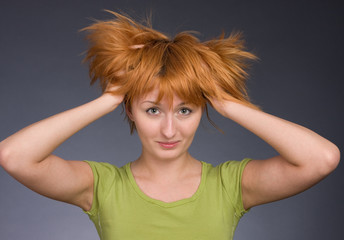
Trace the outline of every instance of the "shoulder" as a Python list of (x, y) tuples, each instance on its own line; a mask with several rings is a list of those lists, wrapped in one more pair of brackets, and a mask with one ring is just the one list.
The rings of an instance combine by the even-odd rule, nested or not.
[(243, 173), (246, 166), (251, 160), (250, 158), (246, 158), (240, 161), (232, 160), (223, 162), (215, 166), (206, 162), (207, 168), (207, 180), (208, 184), (211, 184), (211, 189), (217, 189), (217, 194), (219, 193), (227, 199), (233, 208), (237, 216), (242, 216), (246, 211), (243, 205), (242, 196), (242, 188), (241, 186)]
[(230, 160), (219, 164), (215, 167), (212, 167), (212, 169), (216, 170), (224, 174), (230, 175), (235, 173), (239, 173), (243, 171), (245, 167), (252, 159), (248, 158), (246, 158), (240, 161), (232, 160)]
[(124, 170), (124, 167), (119, 167), (115, 165), (106, 162), (102, 162), (90, 161), (87, 160), (83, 162), (89, 163), (88, 164), (92, 170), (94, 177), (96, 178), (103, 177), (101, 178), (108, 177), (114, 177), (123, 174)]
[(101, 162), (86, 160), (83, 161), (89, 164), (91, 168), (98, 169), (103, 169), (112, 170), (119, 169), (119, 167), (110, 163), (106, 162)]
[(95, 215), (104, 200), (112, 191), (116, 189), (116, 186), (120, 183), (123, 178), (124, 173), (125, 175), (125, 169), (123, 165), (123, 167), (119, 167), (115, 165), (108, 163), (104, 162), (88, 161), (84, 161), (89, 165), (92, 170), (93, 174), (93, 199), (91, 209), (87, 213), (92, 216), (96, 216)]
[(220, 179), (223, 185), (233, 185), (240, 184), (242, 179), (243, 172), (246, 166), (252, 159), (248, 158), (246, 158), (240, 161), (232, 160), (231, 160), (221, 163), (215, 166), (209, 163), (204, 163), (206, 171), (208, 176), (212, 178)]
[(242, 178), (244, 170), (246, 166), (251, 160), (250, 158), (246, 158), (240, 161), (235, 161), (233, 160), (224, 162), (220, 164), (213, 168), (213, 173), (216, 174), (217, 178), (221, 183), (221, 184), (231, 198), (235, 198), (240, 197), (241, 189)]

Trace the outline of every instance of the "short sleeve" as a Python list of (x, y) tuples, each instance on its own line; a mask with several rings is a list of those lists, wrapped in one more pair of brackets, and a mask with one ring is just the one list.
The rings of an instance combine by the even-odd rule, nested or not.
[(84, 161), (88, 163), (92, 170), (94, 179), (92, 207), (89, 211), (83, 211), (87, 214), (92, 217), (96, 216), (97, 213), (101, 205), (102, 201), (107, 195), (109, 193), (109, 189), (113, 186), (115, 179), (116, 174), (115, 173), (115, 166), (112, 165), (108, 163), (104, 163), (92, 161)]
[(235, 214), (239, 217), (243, 217), (241, 216), (248, 211), (244, 209), (242, 197), (242, 190), (241, 186), (242, 178), (242, 174), (246, 165), (251, 159), (246, 158), (241, 161), (228, 161), (223, 163), (219, 165), (220, 169), (220, 173), (223, 186), (228, 195), (229, 198), (235, 210)]

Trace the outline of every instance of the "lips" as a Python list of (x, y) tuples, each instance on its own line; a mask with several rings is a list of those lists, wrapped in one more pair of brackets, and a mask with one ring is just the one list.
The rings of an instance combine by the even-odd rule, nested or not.
[(179, 142), (180, 141), (176, 141), (172, 142), (158, 142), (160, 146), (167, 149), (171, 149), (177, 146)]

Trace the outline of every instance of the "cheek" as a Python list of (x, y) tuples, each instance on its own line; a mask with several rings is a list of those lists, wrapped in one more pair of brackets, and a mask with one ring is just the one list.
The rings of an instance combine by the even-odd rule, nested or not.
[(152, 137), (153, 137), (156, 135), (159, 128), (158, 127), (154, 121), (151, 121), (142, 117), (137, 118), (140, 120), (136, 121), (135, 120), (135, 124), (137, 132), (141, 140), (142, 139)]
[(144, 122), (140, 121), (135, 121), (135, 123), (136, 129), (139, 135), (141, 136), (149, 134), (149, 132), (147, 130), (147, 126), (145, 125), (148, 125)]
[(181, 129), (185, 136), (193, 136), (197, 130), (200, 122), (200, 117), (195, 117), (194, 119), (190, 119), (190, 121), (186, 122), (183, 125), (182, 123)]

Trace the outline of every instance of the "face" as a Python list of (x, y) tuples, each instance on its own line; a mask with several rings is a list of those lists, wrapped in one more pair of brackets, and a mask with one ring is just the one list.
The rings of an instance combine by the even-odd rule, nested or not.
[(184, 157), (188, 155), (188, 149), (191, 144), (200, 121), (202, 114), (202, 108), (185, 102), (174, 94), (172, 107), (170, 107), (169, 102), (164, 97), (159, 103), (155, 104), (159, 92), (155, 90), (143, 97), (135, 99), (132, 104), (132, 107), (129, 116), (135, 124), (137, 132), (141, 140), (142, 144), (143, 156), (156, 158), (159, 159), (174, 159)]

